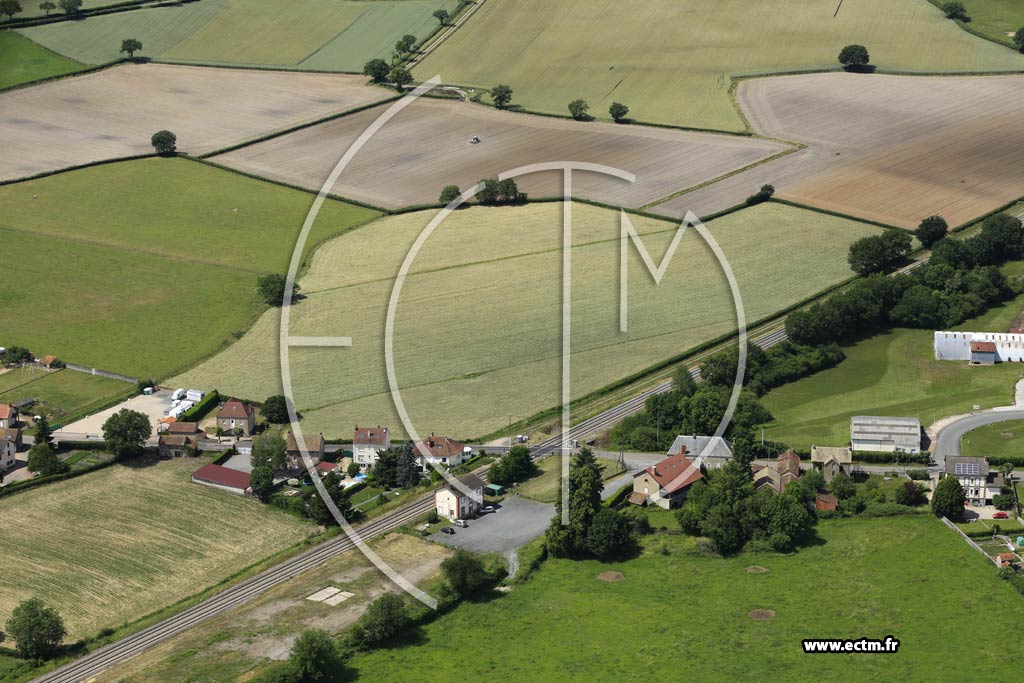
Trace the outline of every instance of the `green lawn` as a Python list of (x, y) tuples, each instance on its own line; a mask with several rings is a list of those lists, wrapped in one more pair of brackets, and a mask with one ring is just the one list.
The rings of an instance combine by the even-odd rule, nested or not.
[(1013, 45), (1011, 34), (1024, 26), (1024, 4), (1017, 0), (962, 0), (966, 8), (970, 21), (965, 24), (970, 30), (978, 32), (992, 39), (1008, 45)]
[(75, 72), (87, 68), (87, 65), (68, 58), (42, 47), (13, 31), (0, 31), (0, 89), (36, 80)]
[(734, 75), (835, 68), (840, 47), (852, 43), (865, 44), (879, 69), (923, 72), (1012, 70), (1024, 68), (1023, 56), (963, 31), (926, 0), (860, 0), (843, 4), (837, 16), (833, 16), (838, 3), (813, 0), (651, 0), (640, 4), (607, 0), (506, 0), (485, 3), (466, 25), (419, 65), (413, 73), (421, 80), (439, 73), (446, 82), (488, 88), (503, 82), (515, 90), (513, 102), (532, 110), (564, 114), (569, 101), (581, 97), (590, 104), (591, 114), (606, 118), (609, 105), (616, 100), (630, 106), (630, 116), (642, 121), (731, 130), (746, 128), (728, 93)]
[(1024, 453), (1024, 420), (1014, 420), (979, 428), (968, 433), (962, 438), (961, 443), (963, 454), (969, 456), (1012, 455), (1019, 455)]
[[(538, 473), (516, 488), (520, 495), (537, 500), (541, 502), (554, 503), (559, 499), (561, 492), (561, 469), (562, 461), (559, 456), (550, 456), (537, 463)], [(626, 468), (614, 460), (603, 458), (597, 458), (597, 462), (602, 468), (602, 478), (606, 481), (624, 472)]]
[(275, 0), (205, 0), (173, 6), (150, 8), (23, 29), (22, 33), (43, 45), (84, 62), (98, 65), (118, 58), (121, 38), (133, 35), (143, 43), (142, 55), (167, 61), (215, 63), (225, 65), (254, 65), (313, 70), (361, 72), (364, 62), (376, 57), (389, 57), (397, 40), (408, 32), (422, 39), (434, 32), (439, 24), (430, 14), (441, 6), (453, 12), (458, 3), (454, 0), (310, 0), (286, 3)]
[[(522, 207), (470, 208), (453, 213), (420, 249), (396, 308), (394, 356), (396, 375), (409, 414), (421, 433), (431, 431), (468, 440), (500, 428), (510, 414), (518, 421), (559, 404), (561, 352), (560, 331), (561, 205), (539, 202)], [(735, 311), (723, 273), (695, 230), (687, 232), (660, 285), (655, 285), (636, 253), (629, 258), (629, 329), (625, 335), (619, 330), (619, 215), (615, 212), (579, 203), (573, 206), (573, 282), (572, 395), (583, 396), (735, 329)], [(386, 313), (394, 281), (405, 254), (435, 212), (425, 211), (387, 217), (329, 242), (316, 255), (300, 284), (306, 297), (291, 315), (292, 335), (352, 335), (352, 349), (295, 349), (289, 354), (295, 398), (308, 429), (339, 437), (346, 425), (370, 423), (401, 427), (388, 387), (383, 346)], [(771, 202), (717, 219), (708, 224), (735, 272), (748, 321), (760, 319), (814, 295), (848, 277), (847, 244), (877, 227)], [(214, 386), (230, 394), (261, 399), (279, 392), (279, 318), (274, 310), (266, 314), (242, 341), (172, 381), (183, 386)], [(671, 222), (635, 217), (633, 223), (653, 257), (661, 260), (678, 227)]]
[[(8, 285), (0, 291), (0, 302), (9, 316), (3, 330), (3, 343), (25, 345), (38, 355), (52, 353), (68, 361), (132, 375), (162, 378), (212, 353), (233, 337), (241, 336), (261, 309), (254, 290), (258, 272), (284, 272), (312, 196), (183, 159), (149, 159), (104, 165), (0, 187), (0, 245), (7, 260)], [(311, 234), (308, 246), (380, 215), (374, 211), (339, 202), (327, 201)]]
[[(974, 404), (984, 408), (1012, 404), (1014, 385), (1020, 374), (1020, 368), (1012, 364), (973, 368), (965, 363), (934, 360), (931, 330), (897, 329), (845, 348), (847, 358), (838, 366), (769, 392), (762, 400), (776, 419), (765, 427), (772, 440), (781, 441), (798, 448), (807, 449), (812, 445), (840, 445), (849, 441), (849, 418), (854, 415), (917, 416), (925, 427), (941, 417), (970, 412)], [(962, 330), (1004, 331), (1024, 307), (1024, 297), (1019, 297), (955, 328)]]
[[(29, 398), (34, 398), (39, 402), (25, 412), (31, 415), (47, 412), (53, 425), (67, 424), (69, 418), (74, 419), (87, 413), (90, 409), (95, 410), (117, 397), (135, 394), (135, 386), (120, 381), (69, 370), (50, 372), (29, 368), (23, 368), (0, 375), (0, 403), (16, 403)], [(12, 385), (14, 378), (21, 380), (17, 385)]]
[[(412, 669), (421, 681), (449, 681), (456, 678), (546, 681), (642, 680), (897, 681), (978, 680), (1006, 675), (1006, 647), (999, 639), (963, 637), (965, 625), (976, 622), (979, 611), (1008, 625), (1024, 619), (1024, 599), (954, 533), (928, 515), (887, 519), (822, 521), (818, 529), (822, 541), (790, 556), (762, 554), (720, 559), (695, 554), (690, 540), (679, 536), (656, 538), (652, 544), (677, 548), (668, 558), (652, 552), (625, 563), (548, 561), (530, 580), (503, 597), (464, 605), (422, 628), (416, 645), (380, 649), (352, 660), (360, 681), (395, 681)], [(802, 638), (883, 638), (890, 634), (902, 642), (898, 654), (809, 656), (801, 648)], [(751, 609), (774, 609), (775, 618), (757, 622), (746, 615)], [(600, 582), (596, 575), (609, 569), (624, 573), (622, 582)], [(751, 574), (744, 569), (752, 564), (769, 568), (767, 573)]]

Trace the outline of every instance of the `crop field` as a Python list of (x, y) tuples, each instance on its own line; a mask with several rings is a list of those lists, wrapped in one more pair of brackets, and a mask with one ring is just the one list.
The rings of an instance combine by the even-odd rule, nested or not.
[(507, 0), (485, 3), (469, 22), (415, 68), (414, 75), (423, 80), (439, 73), (446, 82), (487, 88), (505, 82), (515, 89), (514, 101), (532, 110), (565, 114), (568, 102), (578, 97), (587, 100), (596, 116), (605, 116), (612, 101), (625, 102), (636, 120), (726, 130), (743, 130), (745, 125), (729, 98), (731, 78), (738, 75), (781, 72), (786, 70), (836, 68), (839, 48), (852, 42), (868, 45), (873, 63), (882, 69), (925, 72), (1004, 71), (1024, 68), (1024, 56), (963, 31), (926, 0), (868, 0), (843, 4), (835, 17), (836, 3), (813, 0), (770, 0), (753, 4), (745, 0), (656, 0), (640, 4), (587, 0)]
[[(789, 149), (781, 143), (750, 138), (601, 123), (584, 123), (496, 110), (485, 106), (452, 101), (421, 99), (398, 114), (361, 150), (333, 188), (336, 194), (390, 208), (437, 202), (440, 190), (451, 182), (466, 190), (481, 179), (530, 163), (565, 160), (609, 165), (637, 174), (636, 184), (607, 176), (577, 172), (573, 176), (573, 195), (634, 208)], [(383, 112), (385, 105), (311, 127), (213, 158), (216, 162), (256, 174), (317, 190), (351, 143)], [(517, 178), (520, 188), (535, 197), (562, 196), (562, 172), (543, 172)], [(468, 142), (473, 135), (481, 137), (479, 145)]]
[[(418, 429), (467, 438), (487, 433), (504, 423), (508, 415), (520, 420), (559, 403), (560, 341), (561, 203), (541, 203), (515, 208), (471, 208), (453, 213), (419, 252), (399, 301), (395, 324), (394, 363), (403, 398)], [(619, 218), (617, 212), (574, 203), (573, 269), (572, 393), (579, 397), (735, 329), (735, 314), (724, 279), (712, 255), (693, 230), (687, 232), (660, 286), (655, 286), (636, 253), (629, 257), (629, 333), (618, 332)], [(305, 297), (292, 312), (292, 335), (353, 335), (352, 349), (293, 349), (290, 364), (295, 400), (306, 421), (304, 429), (338, 437), (354, 423), (388, 424), (398, 434), (401, 430), (388, 392), (382, 347), (386, 310), (392, 286), (405, 253), (434, 212), (417, 212), (386, 218), (332, 241), (316, 252), (301, 285)], [(708, 223), (737, 276), (748, 321), (763, 318), (847, 278), (846, 252), (849, 241), (877, 231), (869, 225), (768, 203)], [(264, 315), (247, 335), (224, 352), (171, 381), (184, 385), (213, 386), (235, 395), (260, 399), (279, 392), (278, 317), (274, 310)], [(660, 260), (678, 227), (673, 223), (635, 217), (631, 220), (656, 260)]]
[(120, 395), (134, 393), (136, 387), (120, 381), (69, 370), (50, 372), (30, 367), (24, 367), (0, 374), (0, 403), (17, 403), (31, 397), (39, 402), (30, 409), (32, 414), (40, 414), (45, 410), (53, 424), (63, 423), (65, 416), (79, 414), (86, 410), (96, 407)]
[(980, 33), (991, 39), (1012, 46), (1012, 34), (1024, 25), (1024, 6), (1017, 0), (962, 0), (970, 20), (966, 25), (972, 30)]
[[(375, 569), (362, 554), (353, 550), (334, 557), (270, 590), (241, 607), (197, 625), (185, 632), (97, 676), (94, 683), (139, 683), (156, 680), (162, 683), (221, 682), (248, 680), (242, 675), (257, 668), (268, 659), (285, 659), (296, 636), (305, 628), (321, 628), (335, 634), (349, 626), (361, 615), (372, 600), (385, 592), (398, 590), (393, 583)], [(368, 542), (370, 547), (404, 577), (430, 593), (439, 576), (439, 564), (451, 552), (447, 547), (402, 533), (394, 533)], [(326, 587), (339, 588), (355, 595), (335, 606), (305, 599)]]
[(13, 31), (1, 31), (0, 36), (0, 54), (4, 55), (0, 63), (0, 89), (36, 80), (75, 72), (85, 68), (85, 65), (41, 47)]
[[(23, 10), (22, 14), (17, 14), (15, 18), (20, 19), (35, 17), (49, 16), (58, 17), (64, 15), (64, 11), (59, 8), (50, 11), (49, 14), (38, 6), (46, 0), (20, 0)], [(81, 4), (81, 10), (92, 10), (117, 4), (124, 0), (83, 0)]]
[(1024, 145), (1024, 112), (1016, 105), (1024, 95), (1024, 76), (918, 77), (837, 73), (789, 76), (749, 80), (738, 86), (738, 99), (756, 132), (806, 143), (808, 148), (651, 208), (672, 216), (688, 209), (702, 214), (735, 204), (763, 183), (774, 183), (779, 197), (905, 228), (913, 228), (927, 215), (940, 214), (954, 227), (1024, 195), (1024, 177), (1014, 171), (1018, 163), (1015, 151)]
[[(897, 329), (891, 332), (873, 337), (845, 349), (848, 358), (837, 366), (776, 389), (765, 395), (761, 401), (775, 416), (775, 421), (765, 427), (771, 438), (797, 448), (809, 449), (811, 445), (840, 445), (849, 442), (849, 418), (854, 415), (894, 415), (919, 417), (925, 428), (939, 418), (970, 412), (974, 404), (987, 408), (1013, 404), (1014, 386), (1020, 376), (1020, 368), (1010, 363), (976, 369), (964, 363), (934, 360), (931, 330)], [(1024, 296), (1018, 298), (952, 329), (1004, 331), (1024, 308)]]
[[(498, 599), (465, 604), (421, 629), (415, 644), (374, 650), (350, 661), (360, 681), (393, 681), (414, 668), (420, 681), (449, 681), (458, 676), (489, 680), (500, 670), (502, 678), (551, 681), (633, 680), (640, 665), (645, 679), (727, 681), (762, 679), (784, 681), (981, 680), (1006, 670), (1005, 648), (995, 638), (962, 638), (964, 624), (973, 622), (977, 609), (993, 613), (1005, 624), (1024, 619), (1024, 602), (991, 565), (934, 518), (924, 515), (886, 519), (821, 521), (817, 529), (821, 541), (792, 555), (744, 554), (724, 560), (694, 552), (691, 538), (649, 537), (650, 550), (627, 562), (549, 560), (525, 583)], [(802, 638), (884, 638), (889, 634), (900, 640), (898, 655), (807, 655), (800, 646)], [(651, 595), (656, 594), (677, 607), (651, 617)], [(621, 571), (623, 580), (609, 583), (597, 578), (607, 570)], [(747, 612), (772, 609), (775, 617), (754, 621)], [(685, 656), (665, 657), (666, 647), (685, 651)], [(826, 600), (820, 584), (824, 575), (830, 576)], [(747, 566), (765, 566), (767, 573), (749, 573)], [(926, 558), (941, 558), (942, 571)], [(654, 550), (666, 546), (667, 557)]]
[[(216, 351), (227, 339), (240, 335), (259, 313), (255, 287), (258, 272), (284, 272), (311, 196), (184, 159), (148, 159), (99, 166), (0, 187), (0, 247), (8, 260), (7, 284), (0, 292), (0, 301), (9, 317), (3, 328), (3, 343), (25, 345), (38, 354), (52, 353), (69, 361), (140, 377), (162, 377)], [(374, 218), (377, 212), (329, 200), (311, 234), (311, 244)], [(69, 219), (68, 204), (75, 207), (74, 220)]]
[(313, 70), (360, 72), (368, 59), (389, 57), (397, 40), (407, 32), (423, 40), (437, 29), (439, 23), (430, 14), (441, 6), (454, 13), (456, 0), (375, 0), (371, 1), (307, 0), (283, 4), (276, 0), (204, 0), (167, 7), (154, 7), (23, 29), (22, 33), (42, 45), (85, 63), (100, 64), (119, 59), (120, 40), (131, 35), (143, 43), (142, 55), (164, 61), (197, 62), (225, 65), (246, 65)]
[(367, 85), (365, 77), (208, 68), (152, 64), (130, 64), (0, 95), (0, 146), (6, 151), (0, 163), (0, 180), (19, 178), (105, 159), (152, 153), (151, 134), (164, 128), (176, 133), (178, 150), (192, 154), (202, 154), (324, 116), (348, 110), (388, 97), (386, 90)]
[(302, 541), (312, 528), (295, 518), (241, 497), (190, 482), (190, 473), (203, 463), (191, 458), (130, 466), (118, 465), (0, 499), (0, 510), (8, 521), (0, 532), (0, 568), (6, 578), (0, 586), (0, 621), (5, 621), (19, 601), (38, 595), (62, 614), (69, 631), (68, 641), (95, 634), (104, 627), (115, 627), (194, 594), (229, 577), (258, 560)]

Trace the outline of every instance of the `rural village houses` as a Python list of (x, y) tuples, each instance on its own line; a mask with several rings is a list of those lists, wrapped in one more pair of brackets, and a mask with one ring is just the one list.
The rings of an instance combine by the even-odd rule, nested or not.
[(0, 472), (8, 470), (16, 465), (16, 454), (22, 447), (22, 433), (21, 429), (0, 428)]
[(380, 451), (389, 449), (391, 445), (389, 428), (385, 427), (360, 427), (356, 425), (354, 430), (353, 443), (353, 460), (359, 467), (362, 472), (375, 465)]
[(429, 437), (416, 443), (414, 450), (418, 458), (420, 468), (426, 473), (434, 466), (441, 466), (449, 468), (456, 467), (462, 464), (469, 456), (470, 449), (462, 443), (443, 436), (435, 436), (432, 432)]
[[(467, 519), (476, 515), (483, 503), (483, 481), (476, 474), (467, 474), (457, 478), (463, 487), (449, 485), (435, 491), (435, 510), (438, 515), (453, 521), (459, 519)], [(464, 486), (465, 490), (461, 490)]]
[(799, 479), (801, 475), (799, 456), (791, 449), (778, 456), (777, 462), (773, 465), (753, 465), (753, 481), (756, 490), (761, 490), (767, 487), (776, 493), (783, 493), (787, 485)]
[(731, 446), (723, 437), (715, 436), (681, 435), (675, 438), (666, 455), (671, 456), (683, 453), (689, 454), (695, 464), (708, 470), (719, 468), (733, 458), (733, 452)]
[[(305, 469), (302, 452), (293, 432), (289, 431), (286, 440), (286, 457), (287, 467), (292, 470)], [(326, 443), (323, 433), (312, 435), (303, 435), (305, 449), (314, 464), (322, 462), (325, 454)]]
[(0, 428), (8, 429), (16, 427), (17, 425), (18, 412), (16, 407), (9, 403), (0, 403)]
[(629, 502), (636, 505), (654, 504), (665, 509), (677, 507), (682, 504), (691, 485), (703, 477), (700, 467), (686, 457), (686, 451), (684, 447), (680, 453), (672, 455), (636, 474), (633, 480), (633, 492), (629, 497)]
[(852, 472), (852, 450), (848, 447), (823, 447), (812, 445), (811, 452), (811, 463), (821, 468), (825, 482), (829, 484), (836, 475), (842, 473), (850, 476)]
[(237, 430), (241, 430), (241, 436), (251, 436), (255, 430), (255, 411), (251, 406), (236, 398), (230, 398), (219, 410), (216, 417), (217, 427), (227, 433), (233, 433)]
[(990, 467), (987, 459), (983, 457), (950, 456), (945, 459), (945, 476), (953, 476), (957, 478), (963, 490), (968, 503), (977, 506), (987, 506), (992, 505), (994, 497), (1000, 494), (1004, 483), (1003, 475)]

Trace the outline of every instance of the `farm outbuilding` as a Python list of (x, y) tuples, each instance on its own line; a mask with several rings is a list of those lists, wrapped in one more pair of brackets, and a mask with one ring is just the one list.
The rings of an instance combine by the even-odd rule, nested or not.
[(933, 345), (936, 360), (957, 360), (968, 361), (972, 364), (987, 365), (1002, 362), (1024, 362), (1024, 334), (1009, 333), (935, 331)]
[(206, 464), (192, 473), (191, 477), (193, 482), (209, 486), (240, 495), (248, 495), (252, 492), (249, 486), (251, 474), (214, 464)]
[(855, 416), (851, 418), (851, 443), (853, 451), (887, 452), (891, 453), (900, 452), (915, 454), (921, 451), (921, 427), (919, 419), (911, 417)]

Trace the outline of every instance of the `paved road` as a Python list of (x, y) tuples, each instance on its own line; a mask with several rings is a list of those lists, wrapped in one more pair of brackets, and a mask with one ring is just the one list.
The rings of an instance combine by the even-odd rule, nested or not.
[(1024, 419), (1024, 409), (1004, 408), (999, 408), (968, 415), (945, 426), (937, 433), (934, 460), (940, 467), (944, 466), (944, 461), (947, 456), (962, 456), (961, 445), (961, 439), (967, 433), (979, 427), (1006, 421)]

